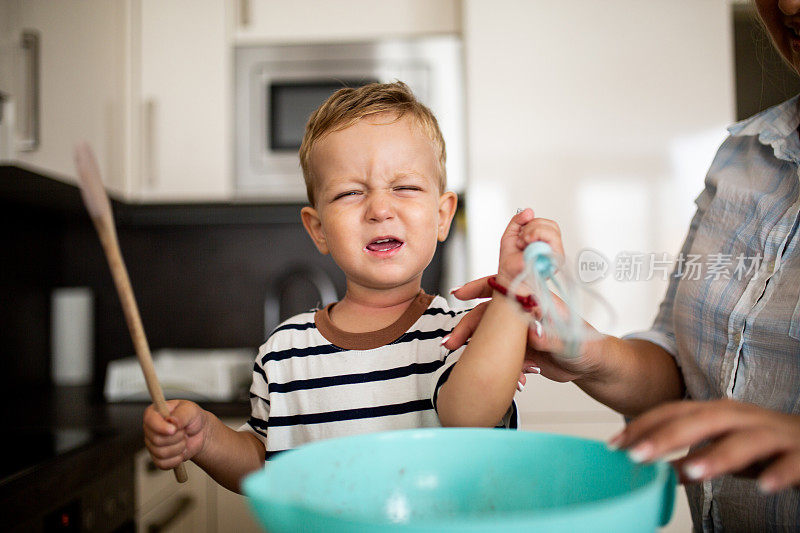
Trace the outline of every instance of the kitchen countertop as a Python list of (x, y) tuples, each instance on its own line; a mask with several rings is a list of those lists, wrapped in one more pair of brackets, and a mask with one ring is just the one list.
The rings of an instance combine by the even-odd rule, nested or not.
[[(108, 403), (97, 401), (90, 387), (56, 387), (13, 395), (3, 393), (0, 397), (0, 418), (3, 422), (3, 432), (8, 443), (18, 447), (53, 430), (72, 430), (72, 434), (87, 437), (88, 442), (74, 449), (0, 478), (0, 523), (16, 517), (22, 520), (41, 511), (43, 505), (54, 508), (67, 502), (84, 487), (105, 473), (126, 462), (133, 464), (132, 457), (143, 448), (142, 415), (147, 403)], [(231, 403), (201, 403), (202, 407), (222, 418), (246, 418), (249, 414), (249, 405), (245, 402)]]

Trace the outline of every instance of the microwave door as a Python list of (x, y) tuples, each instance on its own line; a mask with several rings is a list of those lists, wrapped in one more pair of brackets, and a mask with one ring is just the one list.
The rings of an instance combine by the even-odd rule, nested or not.
[(265, 126), (268, 130), (264, 132), (265, 144), (264, 149), (271, 153), (287, 152), (296, 153), (300, 148), (306, 124), (311, 114), (332, 94), (343, 87), (356, 87), (378, 82), (378, 78), (367, 78), (363, 77), (358, 79), (338, 80), (324, 79), (297, 81), (274, 81), (265, 88), (267, 92), (264, 113), (267, 118)]

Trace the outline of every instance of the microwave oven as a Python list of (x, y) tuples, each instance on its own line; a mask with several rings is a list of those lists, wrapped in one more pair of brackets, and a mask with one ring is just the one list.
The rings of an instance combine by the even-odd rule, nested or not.
[(235, 167), (237, 197), (251, 197), (280, 202), (306, 202), (306, 193), (299, 162), (298, 152), (308, 117), (330, 94), (343, 87), (352, 87), (374, 82), (404, 81), (412, 90), (418, 99), (430, 108), (436, 116), (446, 143), (448, 188), (461, 193), (465, 184), (465, 134), (462, 44), (456, 36), (430, 37), (359, 43), (242, 46), (235, 49)]

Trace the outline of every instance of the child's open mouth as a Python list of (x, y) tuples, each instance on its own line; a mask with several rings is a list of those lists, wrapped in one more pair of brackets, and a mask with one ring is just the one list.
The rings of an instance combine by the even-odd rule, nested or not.
[(380, 237), (370, 242), (366, 247), (367, 250), (373, 252), (388, 252), (399, 249), (404, 243), (400, 240), (393, 237)]

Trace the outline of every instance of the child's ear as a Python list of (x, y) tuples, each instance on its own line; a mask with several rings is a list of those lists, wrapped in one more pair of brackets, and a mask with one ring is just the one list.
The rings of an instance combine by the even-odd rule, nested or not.
[(448, 236), (451, 224), (453, 218), (457, 207), (458, 201), (457, 195), (451, 191), (447, 191), (439, 197), (439, 210), (438, 239), (442, 243)]
[(328, 254), (329, 252), (324, 232), (319, 214), (315, 208), (306, 206), (301, 211), (301, 216), (304, 227), (316, 246), (319, 252), (323, 254)]

